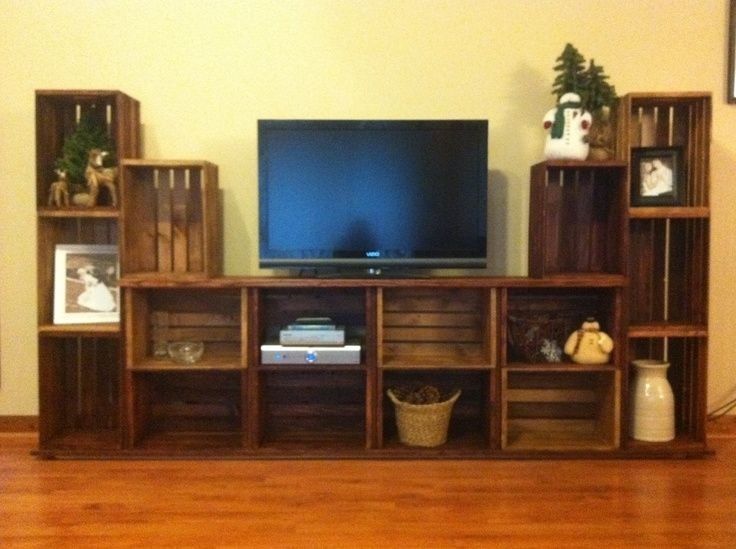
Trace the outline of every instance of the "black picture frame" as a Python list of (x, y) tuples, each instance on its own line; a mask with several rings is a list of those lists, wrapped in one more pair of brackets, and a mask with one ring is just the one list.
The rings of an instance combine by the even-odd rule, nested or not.
[(727, 99), (728, 103), (736, 104), (736, 0), (730, 0), (728, 37), (729, 36), (728, 49), (728, 75), (727, 82), (728, 82)]
[(655, 206), (684, 206), (685, 197), (684, 186), (683, 152), (681, 147), (643, 147), (632, 149), (631, 166), (631, 205), (640, 207)]

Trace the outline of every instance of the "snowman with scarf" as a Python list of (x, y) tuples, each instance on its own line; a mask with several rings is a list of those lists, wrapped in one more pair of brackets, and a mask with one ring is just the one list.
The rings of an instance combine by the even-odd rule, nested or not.
[(560, 159), (583, 160), (587, 158), (589, 151), (588, 135), (592, 119), (591, 114), (583, 109), (581, 99), (578, 94), (570, 92), (561, 96), (556, 107), (548, 111), (543, 118), (543, 126), (548, 132), (544, 152), (545, 159)]

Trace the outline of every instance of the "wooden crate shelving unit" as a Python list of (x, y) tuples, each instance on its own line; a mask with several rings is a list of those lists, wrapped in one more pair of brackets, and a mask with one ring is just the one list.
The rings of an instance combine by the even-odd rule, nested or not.
[[(189, 457), (291, 458), (295, 457), (406, 458), (679, 457), (708, 454), (704, 430), (707, 357), (708, 150), (710, 97), (702, 94), (638, 95), (623, 98), (617, 160), (608, 162), (544, 162), (532, 168), (530, 277), (437, 277), (425, 279), (328, 279), (222, 276), (222, 237), (216, 167), (208, 162), (125, 159), (122, 163), (121, 212), (105, 207), (76, 211), (47, 209), (39, 197), (39, 337), (41, 389), (41, 455), (48, 457)], [(55, 242), (121, 243), (124, 325), (57, 326), (51, 325), (52, 260)], [(677, 438), (668, 443), (639, 443), (628, 438), (629, 361), (635, 357), (667, 358), (673, 364), (668, 373), (676, 395)], [(348, 341), (361, 344), (360, 364), (264, 364), (260, 345), (277, 341), (279, 328), (302, 316), (328, 316), (346, 328)], [(388, 388), (413, 383), (434, 384), (447, 392), (461, 388), (445, 446), (413, 449), (399, 444)], [(631, 208), (628, 203), (630, 177), (627, 151), (646, 143), (684, 147), (688, 177), (686, 204), (672, 208)], [(519, 335), (554, 327), (557, 346), (589, 316), (594, 316), (616, 344), (607, 365), (578, 365), (563, 357), (553, 363), (518, 346)], [(160, 354), (168, 342), (188, 339), (206, 342), (203, 361), (191, 366), (177, 364)], [(42, 143), (61, 143), (61, 137), (43, 136)]]
[(38, 304), (39, 390), (39, 450), (41, 454), (59, 451), (90, 452), (108, 451), (121, 448), (121, 332), (118, 324), (53, 325), (54, 265), (55, 249), (58, 244), (119, 244), (119, 211), (107, 202), (93, 208), (81, 207), (53, 208), (48, 205), (48, 185), (56, 179), (54, 172), (56, 160), (61, 157), (65, 140), (73, 133), (82, 117), (92, 120), (108, 133), (115, 147), (114, 154), (117, 158), (139, 156), (141, 152), (140, 137), (140, 107), (138, 101), (119, 91), (109, 90), (38, 90), (35, 95), (36, 121), (37, 284)]
[(632, 93), (621, 98), (618, 110), (617, 155), (629, 163), (634, 147), (680, 147), (683, 152), (685, 195), (682, 205), (661, 207), (629, 207), (628, 236), (630, 240), (627, 274), (629, 281), (627, 301), (628, 313), (628, 361), (639, 358), (652, 358), (670, 361), (668, 376), (675, 393), (676, 417), (676, 439), (671, 443), (641, 443), (629, 438), (627, 428), (623, 433), (628, 447), (644, 452), (655, 452), (662, 447), (689, 449), (706, 447), (705, 434), (708, 336), (707, 313), (709, 276), (710, 216), (710, 170), (711, 94), (703, 92), (685, 93)]

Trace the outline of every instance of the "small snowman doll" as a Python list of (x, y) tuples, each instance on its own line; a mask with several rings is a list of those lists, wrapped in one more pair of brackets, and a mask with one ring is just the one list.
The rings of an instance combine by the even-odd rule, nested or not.
[(543, 127), (549, 132), (546, 139), (544, 153), (545, 159), (561, 159), (584, 160), (588, 157), (589, 150), (588, 135), (592, 119), (591, 114), (583, 109), (580, 96), (575, 93), (566, 93), (559, 98), (558, 106), (548, 111), (543, 119)]
[(583, 322), (581, 328), (572, 333), (567, 340), (564, 346), (564, 352), (572, 358), (573, 362), (580, 364), (605, 364), (609, 362), (609, 356), (613, 349), (614, 345), (612, 338), (600, 330), (600, 325), (594, 318), (589, 318)]

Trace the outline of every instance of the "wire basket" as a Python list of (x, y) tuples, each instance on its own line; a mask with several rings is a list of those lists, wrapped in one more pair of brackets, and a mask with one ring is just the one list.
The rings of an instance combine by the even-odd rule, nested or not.
[(396, 423), (400, 442), (408, 446), (431, 447), (440, 446), (446, 442), (450, 418), (453, 407), (462, 392), (458, 389), (451, 397), (444, 401), (430, 404), (411, 404), (400, 400), (390, 388), (387, 394), (395, 406)]

